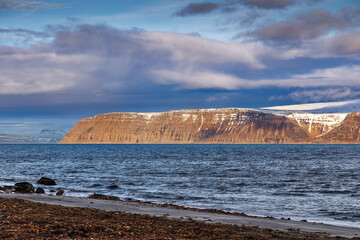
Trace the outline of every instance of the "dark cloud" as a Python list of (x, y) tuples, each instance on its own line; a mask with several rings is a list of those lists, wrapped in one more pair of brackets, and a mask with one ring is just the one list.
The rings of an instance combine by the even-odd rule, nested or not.
[(310, 12), (298, 14), (294, 20), (290, 20), (279, 22), (274, 23), (261, 27), (250, 33), (247, 35), (262, 39), (282, 41), (293, 41), (311, 39), (317, 38), (326, 34), (333, 30), (343, 30), (350, 27), (350, 23), (340, 16), (323, 9), (319, 9)]
[(70, 22), (73, 22), (78, 23), (82, 21), (82, 19), (77, 17), (67, 17), (66, 20)]
[(342, 7), (341, 12), (340, 14), (343, 19), (348, 22), (359, 24), (360, 22), (360, 6), (358, 7)]
[(239, 0), (239, 2), (247, 6), (252, 7), (260, 8), (265, 9), (280, 9), (285, 8), (292, 5), (296, 4), (296, 1), (294, 0)]
[(307, 3), (312, 6), (313, 5), (315, 5), (322, 2), (325, 2), (327, 0), (308, 0)]
[(202, 3), (193, 3), (188, 5), (179, 11), (173, 14), (175, 16), (179, 16), (183, 17), (187, 16), (203, 14), (209, 13), (219, 8), (221, 6), (217, 4), (210, 2), (204, 2)]
[(335, 37), (328, 39), (320, 41), (319, 48), (322, 46), (328, 49), (326, 51), (330, 51), (338, 55), (353, 55), (359, 57), (360, 57), (360, 31), (351, 31)]
[(19, 12), (28, 11), (34, 11), (42, 9), (57, 9), (67, 7), (67, 5), (62, 3), (52, 3), (41, 1), (20, 0), (0, 0), (0, 11), (21, 11)]
[(244, 5), (251, 8), (268, 9), (281, 9), (296, 4), (296, 0), (225, 0), (220, 4), (211, 2), (193, 3), (190, 4), (185, 7), (172, 15), (177, 16), (182, 16), (182, 17), (194, 15), (204, 14), (212, 12), (215, 10), (219, 9), (225, 14), (239, 10), (239, 6)]
[(19, 28), (15, 29), (10, 29), (0, 28), (0, 33), (7, 33), (14, 34), (19, 36), (34, 37), (43, 38), (50, 37), (50, 35), (48, 33), (44, 32), (34, 31), (26, 29)]
[(258, 19), (262, 16), (262, 13), (256, 10), (253, 10), (246, 13), (244, 17), (243, 15), (239, 20), (239, 23), (242, 25), (249, 26), (251, 25)]

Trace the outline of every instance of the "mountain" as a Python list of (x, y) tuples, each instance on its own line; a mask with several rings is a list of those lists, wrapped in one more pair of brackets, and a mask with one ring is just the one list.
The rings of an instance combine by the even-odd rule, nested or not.
[(40, 133), (32, 135), (31, 138), (34, 139), (35, 142), (40, 143), (57, 143), (61, 141), (65, 136), (67, 133), (67, 132), (62, 130), (58, 130), (42, 129)]
[(12, 135), (6, 134), (0, 134), (0, 144), (50, 144), (54, 144), (60, 142), (64, 137), (67, 133), (65, 131), (61, 130), (53, 130), (45, 129), (40, 132), (40, 133), (29, 136)]
[[(181, 110), (159, 113), (115, 113), (103, 114), (90, 118), (80, 120), (68, 133), (60, 143), (324, 143), (337, 142), (336, 137), (341, 135), (334, 135), (343, 122), (349, 121), (346, 113), (278, 113), (250, 109), (226, 108), (224, 109)], [(354, 124), (359, 119), (354, 119), (350, 124)], [(360, 141), (355, 138), (351, 141)]]
[(1, 134), (0, 132), (0, 144), (19, 143), (17, 144), (32, 143), (34, 140), (32, 138), (24, 136), (11, 135), (7, 134)]

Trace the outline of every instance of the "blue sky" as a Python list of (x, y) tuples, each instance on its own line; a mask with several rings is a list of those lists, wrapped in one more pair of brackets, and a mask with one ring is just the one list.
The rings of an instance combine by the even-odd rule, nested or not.
[(81, 118), (108, 112), (149, 112), (191, 108), (258, 107), (319, 102), (346, 101), (360, 98), (360, 0), (217, 0), (211, 1), (177, 0), (105, 0), (101, 1), (89, 0), (84, 1), (76, 0), (0, 0), (0, 133), (28, 134), (39, 131), (43, 128), (69, 129)]

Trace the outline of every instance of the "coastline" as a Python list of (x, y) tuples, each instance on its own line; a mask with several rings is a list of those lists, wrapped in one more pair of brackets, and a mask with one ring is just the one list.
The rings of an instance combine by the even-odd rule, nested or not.
[(71, 207), (104, 210), (110, 212), (119, 212), (144, 216), (147, 215), (153, 217), (165, 217), (170, 220), (195, 220), (199, 223), (207, 223), (238, 226), (257, 227), (261, 229), (270, 229), (273, 231), (280, 231), (289, 233), (289, 229), (295, 230), (299, 233), (304, 234), (310, 234), (325, 233), (333, 237), (337, 236), (349, 238), (355, 238), (360, 239), (360, 229), (356, 228), (317, 223), (280, 219), (246, 216), (239, 214), (231, 214), (206, 211), (205, 210), (189, 209), (173, 206), (163, 206), (145, 202), (133, 201), (111, 201), (78, 197), (62, 196), (55, 196), (28, 194), (10, 194), (0, 193), (0, 198), (13, 199), (20, 199), (38, 203), (46, 204), (50, 206), (55, 205), (59, 205), (65, 207)]

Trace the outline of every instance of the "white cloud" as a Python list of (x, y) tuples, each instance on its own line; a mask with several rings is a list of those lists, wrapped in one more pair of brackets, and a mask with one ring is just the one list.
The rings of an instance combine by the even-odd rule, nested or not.
[(0, 73), (0, 94), (31, 94), (55, 92), (72, 88), (75, 84), (83, 83), (87, 80), (89, 72), (86, 68), (94, 65), (94, 59), (85, 55), (71, 55), (73, 56), (58, 55), (52, 52), (44, 53), (43, 52), (39, 53), (34, 52), (32, 48), (28, 50), (20, 51), (10, 54), (0, 55)]
[(300, 46), (288, 49), (273, 49), (273, 53), (272, 55), (274, 58), (283, 59), (309, 58), (314, 59), (339, 58), (343, 57), (346, 58), (358, 58), (360, 55), (360, 31), (350, 31), (343, 34), (325, 38), (321, 39), (309, 40), (303, 40), (300, 45)]
[(206, 89), (211, 88), (231, 90), (239, 89), (239, 85), (240, 85), (242, 81), (248, 81), (238, 78), (224, 74), (212, 72), (190, 72), (184, 73), (181, 69), (180, 71), (162, 70), (154, 70), (153, 73), (155, 77), (155, 83), (177, 85), (181, 88), (190, 89)]
[(146, 44), (146, 51), (165, 51), (169, 53), (171, 61), (178, 62), (188, 65), (190, 64), (214, 64), (219, 65), (229, 63), (240, 63), (252, 68), (259, 69), (265, 68), (265, 65), (261, 62), (261, 58), (267, 53), (270, 52), (270, 48), (267, 47), (260, 43), (244, 43), (236, 41), (228, 43), (206, 39), (196, 36), (159, 32), (145, 32), (142, 34), (134, 36), (135, 38), (140, 39)]
[(355, 100), (349, 101), (336, 102), (332, 102), (314, 103), (303, 104), (289, 105), (282, 106), (266, 107), (260, 109), (272, 110), (276, 110), (293, 111), (304, 111), (317, 110), (326, 108), (330, 108), (343, 107), (352, 104), (358, 104), (360, 103), (359, 99)]
[(208, 97), (206, 100), (206, 102), (210, 102), (209, 103), (213, 102), (217, 102), (226, 100), (230, 99), (226, 96), (210, 96), (212, 97)]
[(279, 87), (283, 88), (298, 87), (306, 88), (307, 87), (342, 86), (360, 86), (360, 66), (354, 65), (356, 66), (344, 66), (340, 67), (316, 70), (308, 74), (294, 75), (290, 76), (290, 78), (280, 79), (271, 79), (249, 80), (226, 74), (213, 72), (189, 71), (185, 72), (182, 70), (157, 70), (153, 71), (157, 83), (166, 84), (177, 84), (180, 88), (193, 89), (198, 89), (215, 88), (231, 90), (242, 89), (253, 89), (267, 87)]
[(349, 88), (331, 88), (329, 89), (317, 90), (297, 91), (293, 92), (285, 97), (286, 98), (290, 98), (296, 101), (300, 101), (301, 102), (305, 101), (309, 102), (309, 101), (313, 102), (326, 101), (331, 101), (343, 99), (347, 99), (356, 97), (360, 95), (360, 91), (354, 91)]

